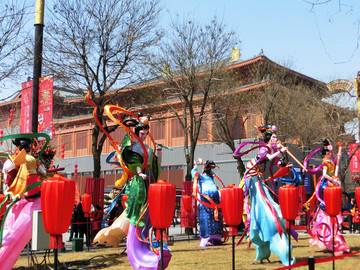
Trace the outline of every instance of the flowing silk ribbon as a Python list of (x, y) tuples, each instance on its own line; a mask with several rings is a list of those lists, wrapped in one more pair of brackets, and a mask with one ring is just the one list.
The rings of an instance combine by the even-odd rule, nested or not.
[[(197, 202), (198, 202), (206, 207), (210, 208), (214, 210), (214, 218), (217, 222), (219, 219), (219, 213), (218, 209), (222, 207), (220, 207), (220, 203), (218, 204), (217, 204), (208, 196), (201, 193), (200, 193), (198, 185), (198, 177), (200, 173), (198, 172), (197, 172), (194, 177), (194, 184), (193, 195)], [(197, 198), (197, 195), (199, 195), (203, 197), (207, 200), (210, 202), (208, 203), (207, 203)]]
[(260, 177), (258, 177), (258, 183), (260, 192), (264, 200), (268, 206), (273, 216), (275, 223), (275, 224), (280, 235), (281, 238), (283, 231), (283, 229), (280, 223), (279, 219), (277, 215), (277, 213), (274, 207), (265, 194), (264, 190), (263, 189), (260, 181), (262, 181)]
[[(281, 237), (283, 232), (283, 229), (281, 225), (276, 211), (274, 207), (265, 194), (261, 184), (262, 179), (259, 175), (259, 170), (257, 167), (257, 165), (267, 158), (266, 157), (266, 156), (262, 157), (258, 158), (260, 159), (255, 159), (255, 163), (251, 163), (252, 166), (248, 169), (244, 176), (244, 180), (245, 179), (249, 176), (256, 176), (258, 179), (258, 181), (260, 193), (262, 197), (268, 206), (273, 216), (276, 227)], [(255, 149), (262, 147), (266, 147), (269, 151), (270, 150), (266, 143), (262, 142), (244, 142), (237, 147), (234, 153), (234, 157), (236, 158), (240, 158), (244, 155)], [(255, 146), (251, 147), (247, 150), (241, 153), (240, 150), (249, 144), (255, 144)], [(272, 167), (274, 160), (273, 160), (270, 165), (270, 172), (271, 178), (273, 181), (273, 174)], [(247, 185), (246, 189), (248, 190), (249, 188)]]

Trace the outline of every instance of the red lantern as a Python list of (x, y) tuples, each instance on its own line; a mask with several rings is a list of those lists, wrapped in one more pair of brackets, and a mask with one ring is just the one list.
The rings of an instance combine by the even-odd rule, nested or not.
[(126, 194), (124, 194), (121, 199), (122, 199), (122, 205), (124, 210), (126, 207), (125, 202), (127, 201), (128, 197), (128, 195)]
[(182, 198), (182, 203), (183, 207), (185, 210), (186, 211), (191, 211), (192, 209), (192, 197), (189, 195), (183, 195)]
[(150, 217), (151, 222), (153, 226), (158, 229), (165, 229), (170, 227), (174, 213), (176, 197), (176, 188), (174, 184), (168, 183), (164, 180), (158, 180), (158, 182), (150, 184), (148, 194), (148, 198)]
[[(0, 130), (0, 138), (3, 138), (3, 130)], [(3, 143), (3, 141), (1, 141), (0, 144), (1, 146)]]
[[(8, 204), (7, 200), (2, 207), (0, 209), (0, 221), (1, 219), (1, 218), (5, 212), (6, 208)], [(6, 196), (4, 194), (0, 194), (0, 204), (3, 202)]]
[(71, 220), (75, 198), (75, 182), (60, 175), (56, 174), (52, 177), (44, 180), (41, 186), (41, 202), (43, 222), (45, 231), (50, 234), (50, 249), (57, 249), (62, 247), (62, 234), (68, 230)]
[[(91, 195), (87, 194), (85, 194), (81, 196), (82, 210), (83, 208), (84, 213), (88, 214), (89, 212), (90, 214), (91, 210), (92, 199)], [(86, 215), (84, 216), (89, 216), (87, 215)]]
[(338, 186), (329, 186), (324, 189), (324, 197), (326, 213), (330, 216), (333, 217), (337, 216), (341, 211), (342, 201), (342, 188)]
[(358, 205), (360, 205), (360, 187), (356, 187), (355, 190), (355, 196), (357, 204)]
[(229, 236), (234, 236), (238, 234), (237, 226), (241, 223), (242, 219), (244, 199), (244, 193), (242, 188), (238, 187), (232, 184), (226, 187), (221, 190), (221, 203), (222, 213), (226, 224), (229, 225)]
[(289, 184), (288, 184), (281, 187), (280, 186), (279, 193), (279, 202), (281, 210), (282, 215), (284, 219), (291, 221), (295, 220), (298, 214), (299, 198), (299, 189)]

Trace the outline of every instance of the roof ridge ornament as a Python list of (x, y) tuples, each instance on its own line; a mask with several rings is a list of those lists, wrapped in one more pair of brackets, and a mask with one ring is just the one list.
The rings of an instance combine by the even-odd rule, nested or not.
[(236, 47), (232, 47), (231, 49), (230, 62), (237, 62), (240, 58), (241, 54), (240, 53), (240, 49)]

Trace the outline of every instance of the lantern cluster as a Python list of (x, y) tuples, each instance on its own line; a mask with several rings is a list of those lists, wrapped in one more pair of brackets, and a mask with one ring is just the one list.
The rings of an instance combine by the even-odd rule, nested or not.
[(65, 146), (63, 143), (61, 146), (61, 158), (64, 159)]
[(8, 121), (9, 126), (10, 128), (14, 115), (14, 109), (11, 109), (10, 112), (9, 120)]
[(52, 136), (52, 138), (55, 138), (55, 125), (52, 121), (50, 124), (50, 128)]
[(76, 164), (73, 166), (75, 167), (74, 172), (74, 179), (77, 180), (78, 172), (78, 165)]

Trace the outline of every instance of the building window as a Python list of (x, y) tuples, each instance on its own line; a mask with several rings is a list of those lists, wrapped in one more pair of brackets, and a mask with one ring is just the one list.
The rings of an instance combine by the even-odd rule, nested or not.
[(115, 131), (110, 134), (114, 140), (116, 142), (120, 144), (122, 143), (123, 137), (124, 137), (126, 132), (124, 128), (119, 126)]
[[(199, 135), (198, 139), (201, 140), (207, 140), (208, 138), (208, 126), (210, 122), (206, 121), (202, 121), (202, 123), (200, 127)], [(196, 116), (196, 121), (200, 120), (199, 119), (199, 116)]]
[(172, 170), (182, 170), (183, 169), (183, 165), (178, 165), (176, 166), (169, 166), (169, 169)]
[(171, 122), (171, 136), (172, 138), (176, 138), (183, 137), (184, 136), (182, 127), (181, 126), (178, 120), (176, 119), (172, 119)]
[(163, 121), (157, 121), (151, 122), (150, 126), (150, 130), (151, 134), (156, 142), (156, 140), (163, 140), (165, 137), (165, 121), (161, 120)]
[(71, 151), (72, 149), (72, 134), (63, 134), (61, 137), (61, 145), (62, 143), (65, 147), (64, 148), (65, 151)]
[(258, 130), (253, 126), (262, 125), (258, 123), (255, 115), (252, 114), (252, 116), (251, 114), (246, 122), (247, 130), (247, 138), (256, 138), (260, 135), (259, 134)]
[(86, 130), (85, 132), (81, 132), (75, 133), (76, 147), (76, 149), (87, 149), (87, 146), (88, 138)]

